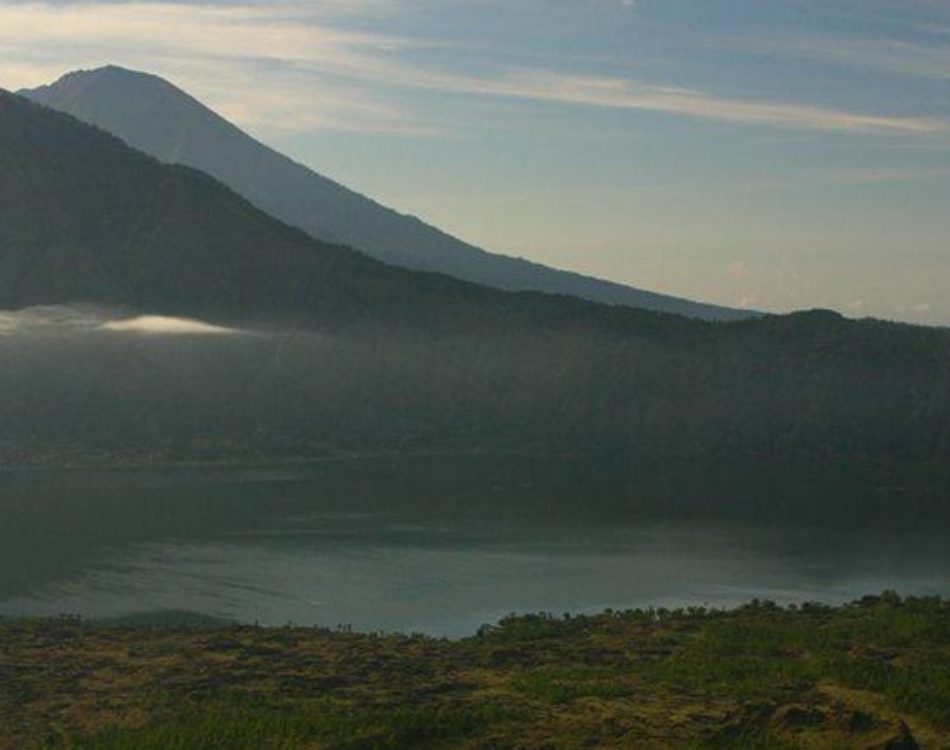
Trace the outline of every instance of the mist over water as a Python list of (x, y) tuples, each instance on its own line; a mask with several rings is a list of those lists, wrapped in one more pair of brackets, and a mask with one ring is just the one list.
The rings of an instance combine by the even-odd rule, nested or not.
[[(79, 614), (91, 618), (158, 617), (170, 611), (272, 625), (350, 625), (361, 630), (420, 631), (437, 635), (464, 636), (510, 612), (579, 612), (642, 606), (735, 605), (757, 596), (785, 603), (815, 600), (838, 603), (890, 588), (905, 594), (945, 594), (950, 583), (950, 533), (917, 530), (896, 535), (882, 529), (823, 529), (801, 524), (622, 516), (611, 519), (584, 511), (583, 498), (551, 497), (545, 487), (487, 481), (461, 495), (454, 483), (406, 481), (409, 469), (370, 470), (370, 481), (353, 465), (243, 469), (112, 472), (23, 473), (4, 476), (0, 491), (0, 615)], [(537, 513), (538, 502), (549, 502), (550, 513)], [(449, 475), (465, 471), (460, 464), (446, 470)], [(474, 467), (490, 477), (491, 467)]]

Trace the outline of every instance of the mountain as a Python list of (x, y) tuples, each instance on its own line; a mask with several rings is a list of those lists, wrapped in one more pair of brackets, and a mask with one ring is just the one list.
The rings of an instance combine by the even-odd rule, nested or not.
[[(441, 275), (392, 267), (346, 247), (324, 243), (263, 213), (228, 187), (192, 168), (162, 163), (92, 125), (10, 94), (0, 93), (0, 310), (20, 310), (0, 315), (0, 462), (71, 456), (251, 458), (418, 451), (480, 451), (590, 457), (631, 471), (630, 498), (644, 493), (643, 471), (708, 464), (733, 476), (788, 477), (773, 467), (819, 466), (847, 472), (860, 465), (913, 467), (893, 470), (882, 486), (904, 486), (920, 467), (950, 467), (950, 330), (851, 320), (822, 310), (720, 323), (533, 292), (503, 292)], [(113, 322), (131, 315), (193, 317), (232, 329), (232, 333), (152, 335)], [(60, 306), (83, 303), (108, 312), (64, 314)], [(750, 503), (772, 502), (757, 486)]]
[(70, 73), (49, 86), (18, 92), (34, 101), (68, 113), (115, 134), (134, 147), (165, 162), (191, 166), (212, 175), (273, 216), (320, 239), (355, 247), (386, 263), (418, 270), (434, 271), (504, 290), (532, 290), (575, 296), (609, 304), (617, 304), (714, 320), (748, 319), (753, 313), (683, 300), (548, 267), (525, 260), (489, 253), (448, 235), (414, 217), (399, 214), (308, 169), (256, 141), (181, 90), (159, 77), (111, 66), (95, 70)]
[[(533, 293), (512, 295), (433, 273), (414, 272), (387, 265), (354, 250), (318, 240), (267, 215), (221, 183), (190, 167), (166, 164), (133, 149), (106, 132), (18, 96), (0, 92), (0, 309), (67, 303), (92, 303), (144, 311), (239, 321), (358, 324), (362, 319), (427, 328), (507, 323), (561, 309), (583, 318), (585, 309), (602, 316), (597, 304)], [(617, 307), (617, 315), (653, 315)]]

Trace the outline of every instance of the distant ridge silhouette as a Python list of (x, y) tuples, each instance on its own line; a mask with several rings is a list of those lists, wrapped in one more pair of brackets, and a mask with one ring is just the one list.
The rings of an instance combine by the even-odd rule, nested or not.
[(570, 296), (497, 290), (437, 273), (415, 271), (386, 264), (352, 248), (323, 241), (272, 217), (223, 184), (194, 168), (164, 163), (132, 148), (115, 136), (74, 117), (0, 90), (0, 310), (40, 305), (90, 303), (160, 314), (206, 316), (210, 319), (353, 326), (368, 322), (375, 326), (409, 325), (421, 330), (489, 330), (518, 323), (560, 325), (648, 323), (671, 331), (705, 324), (678, 316), (620, 306), (605, 306)]
[(616, 304), (712, 320), (737, 320), (756, 316), (754, 312), (704, 304), (642, 290), (485, 251), (457, 239), (415, 218), (395, 212), (293, 161), (250, 137), (183, 91), (158, 76), (109, 66), (94, 70), (69, 73), (51, 85), (17, 92), (37, 102), (68, 113), (118, 136), (132, 146), (166, 162), (192, 166), (214, 176), (268, 213), (322, 240), (352, 246), (386, 263), (416, 270), (435, 271), (504, 290), (530, 290), (574, 296), (608, 304)]

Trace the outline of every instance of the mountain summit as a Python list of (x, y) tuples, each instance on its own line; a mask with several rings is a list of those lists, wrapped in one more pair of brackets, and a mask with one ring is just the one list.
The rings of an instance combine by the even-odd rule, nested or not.
[(191, 166), (212, 175), (268, 213), (322, 240), (353, 246), (386, 263), (416, 270), (435, 271), (505, 290), (530, 290), (569, 295), (609, 304), (617, 304), (713, 320), (733, 320), (751, 317), (749, 312), (693, 302), (556, 269), (520, 259), (487, 252), (455, 238), (411, 216), (402, 215), (295, 162), (250, 137), (191, 96), (160, 77), (110, 66), (99, 69), (69, 73), (51, 85), (18, 92), (34, 101), (65, 112), (119, 136), (129, 144), (165, 162)]

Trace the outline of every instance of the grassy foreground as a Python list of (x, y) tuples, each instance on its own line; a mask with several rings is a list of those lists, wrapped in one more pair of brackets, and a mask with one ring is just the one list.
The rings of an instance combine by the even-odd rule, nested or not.
[(127, 750), (433, 748), (798, 748), (908, 750), (950, 748), (950, 599), (904, 599), (885, 593), (837, 609), (816, 605), (785, 609), (759, 601), (732, 611), (609, 611), (593, 617), (514, 616), (465, 640), (453, 641), (416, 636), (375, 635), (296, 628), (162, 628), (93, 626), (75, 619), (48, 621), (0, 621), (0, 747), (21, 750), (55, 748)]

